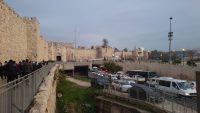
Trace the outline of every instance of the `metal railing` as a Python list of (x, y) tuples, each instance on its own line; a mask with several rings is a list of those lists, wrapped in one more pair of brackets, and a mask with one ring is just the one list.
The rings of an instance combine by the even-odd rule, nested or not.
[(29, 74), (19, 78), (13, 81), (8, 83), (1, 86), (0, 87), (0, 113), (25, 113), (28, 108), (32, 102), (34, 97), (36, 94), (40, 85), (42, 82), (45, 76), (47, 76), (50, 70), (54, 65), (54, 63), (53, 63), (46, 65), (39, 69)]
[[(146, 97), (147, 97), (144, 101), (148, 102), (154, 105), (171, 113), (197, 113), (197, 104), (196, 100), (191, 98), (185, 97), (179, 97), (176, 95), (171, 94), (164, 92), (162, 92), (154, 91), (160, 94), (160, 97), (162, 97), (162, 101), (160, 102), (158, 102), (154, 99), (150, 98), (150, 95), (147, 94)], [(112, 88), (112, 85), (107, 86), (109, 87), (105, 86), (104, 87), (103, 91), (109, 94), (116, 95), (122, 97), (131, 98), (133, 97), (130, 97), (128, 93), (125, 93), (118, 90)]]

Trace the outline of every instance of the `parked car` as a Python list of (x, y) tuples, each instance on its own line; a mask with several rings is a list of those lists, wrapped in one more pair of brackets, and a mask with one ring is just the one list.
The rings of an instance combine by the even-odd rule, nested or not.
[(128, 93), (130, 97), (138, 99), (145, 101), (156, 103), (162, 102), (163, 101), (163, 97), (157, 92), (153, 92), (155, 91), (153, 90), (147, 86), (139, 84), (135, 84), (134, 86), (129, 89)]
[(113, 74), (112, 74), (108, 76), (112, 77), (111, 78), (111, 81), (117, 80), (117, 76)]
[(125, 81), (127, 82), (132, 86), (137, 83), (133, 80), (127, 79)]
[(112, 87), (117, 90), (124, 92), (127, 92), (129, 88), (133, 87), (126, 81), (122, 80), (116, 80), (112, 82)]
[(91, 81), (91, 87), (98, 88), (103, 88), (108, 87), (109, 83), (110, 83), (108, 77), (100, 76), (95, 77), (97, 78), (92, 78)]

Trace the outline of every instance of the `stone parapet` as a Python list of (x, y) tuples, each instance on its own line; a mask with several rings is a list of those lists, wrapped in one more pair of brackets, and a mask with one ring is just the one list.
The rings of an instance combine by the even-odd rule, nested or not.
[(38, 92), (34, 98), (33, 106), (31, 108), (29, 112), (30, 113), (55, 113), (56, 109), (56, 88), (57, 84), (55, 78), (55, 74), (54, 74), (57, 69), (60, 68), (60, 65), (56, 64), (51, 70), (48, 76), (46, 77), (45, 78), (40, 87), (38, 91)]

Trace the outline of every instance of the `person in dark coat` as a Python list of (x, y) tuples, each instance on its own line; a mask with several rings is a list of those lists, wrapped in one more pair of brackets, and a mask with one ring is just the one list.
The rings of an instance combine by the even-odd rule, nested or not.
[(37, 70), (38, 69), (42, 67), (42, 64), (40, 62), (37, 66)]
[(22, 76), (25, 76), (26, 75), (25, 70), (25, 60), (23, 60), (21, 65), (20, 68), (22, 72)]
[(20, 73), (20, 71), (15, 61), (13, 61), (13, 70), (12, 74), (13, 72), (13, 76), (12, 80), (18, 79), (18, 77)]
[(7, 61), (5, 61), (3, 67), (2, 67), (4, 79), (7, 79), (7, 75), (8, 77), (7, 72), (7, 68), (6, 70), (7, 66)]
[(10, 81), (14, 80), (14, 73), (13, 75), (14, 71), (14, 67), (12, 59), (11, 61), (10, 59), (6, 66), (7, 78), (7, 82), (12, 82)]
[(0, 63), (0, 76), (3, 81), (3, 66), (1, 62)]
[(35, 62), (32, 64), (33, 70), (33, 71), (37, 70), (37, 62)]
[(25, 70), (24, 68), (25, 74), (26, 75), (28, 74), (31, 73), (32, 69), (31, 71), (31, 66), (29, 60), (27, 58), (24, 64), (24, 66)]

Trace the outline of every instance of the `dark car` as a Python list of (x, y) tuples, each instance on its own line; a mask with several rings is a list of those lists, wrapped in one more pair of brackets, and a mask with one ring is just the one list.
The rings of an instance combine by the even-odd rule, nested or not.
[(98, 88), (103, 88), (108, 87), (109, 83), (110, 83), (108, 78), (103, 76), (97, 76), (96, 78), (92, 78), (91, 81), (91, 87)]
[(150, 88), (144, 85), (138, 84), (134, 84), (133, 87), (130, 88), (128, 94), (129, 92), (129, 95), (130, 97), (146, 101), (154, 103), (158, 103), (163, 101), (163, 97), (157, 92), (156, 92)]

